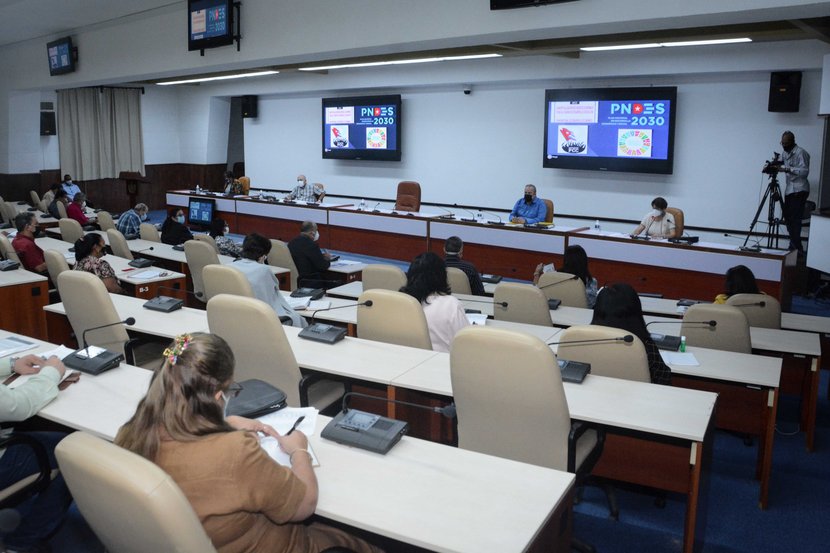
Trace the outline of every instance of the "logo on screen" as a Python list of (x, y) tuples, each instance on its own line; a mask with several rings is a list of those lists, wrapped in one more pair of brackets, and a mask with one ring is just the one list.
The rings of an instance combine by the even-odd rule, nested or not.
[(629, 102), (625, 103), (619, 102), (611, 102), (611, 114), (636, 115), (662, 115), (666, 113), (666, 102)]
[(394, 116), (395, 112), (394, 106), (379, 106), (375, 107), (361, 107), (361, 116), (376, 117), (389, 117)]
[(558, 131), (564, 141), (559, 144), (558, 153), (565, 154), (584, 154), (587, 150), (587, 139), (588, 129), (587, 125), (570, 125), (566, 126), (560, 125)]

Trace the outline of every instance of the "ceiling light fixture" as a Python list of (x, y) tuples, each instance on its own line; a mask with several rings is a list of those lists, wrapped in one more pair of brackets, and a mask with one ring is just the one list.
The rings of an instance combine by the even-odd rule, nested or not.
[(752, 42), (751, 38), (745, 37), (740, 38), (718, 39), (686, 41), (651, 43), (605, 46), (587, 47), (580, 48), (580, 50), (589, 52), (594, 51), (600, 51), (623, 50), (653, 48), (668, 47), (691, 46), (713, 45), (726, 44), (743, 43)]
[(336, 65), (305, 67), (298, 68), (301, 71), (322, 71), (335, 69), (371, 67), (393, 65), (428, 63), (446, 61), (454, 61), (502, 57), (501, 54), (494, 53), (486, 54), (453, 56), (422, 58), (384, 61), (355, 63)]
[(210, 77), (197, 78), (184, 80), (161, 82), (155, 84), (164, 86), (171, 85), (197, 83), (211, 81), (236, 79), (278, 74), (280, 71), (269, 70), (267, 71), (262, 71)]

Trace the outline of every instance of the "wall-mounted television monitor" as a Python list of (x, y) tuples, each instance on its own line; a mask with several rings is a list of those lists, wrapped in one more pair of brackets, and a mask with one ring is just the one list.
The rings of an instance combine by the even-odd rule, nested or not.
[(564, 89), (546, 91), (543, 166), (549, 168), (596, 170), (627, 172), (671, 174), (673, 170), (673, 156), (677, 95), (677, 87)]
[(200, 227), (209, 227), (214, 217), (216, 205), (214, 199), (196, 198), (190, 196), (188, 207), (188, 223)]
[(68, 36), (48, 43), (47, 47), (50, 75), (59, 75), (74, 72), (76, 69), (75, 50), (73, 46), (71, 37)]
[(188, 51), (201, 50), (233, 44), (234, 39), (234, 13), (233, 0), (188, 0)]
[(339, 159), (397, 161), (401, 161), (401, 95), (386, 95), (382, 96), (339, 98), (323, 98), (322, 103), (322, 159)]

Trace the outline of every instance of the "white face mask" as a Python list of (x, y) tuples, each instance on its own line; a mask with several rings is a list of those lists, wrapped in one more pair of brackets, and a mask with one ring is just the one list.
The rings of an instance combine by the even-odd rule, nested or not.
[(302, 179), (298, 179), (297, 181), (299, 186), (302, 187), (303, 187), (307, 184)]
[(654, 208), (652, 212), (652, 216), (656, 218), (664, 215), (664, 212), (665, 211)]
[(83, 201), (81, 205), (82, 209), (85, 208), (86, 208), (87, 203), (85, 202), (87, 201)]
[(224, 234), (228, 234), (230, 232), (228, 227), (224, 227), (223, 232)]
[(319, 240), (319, 232), (317, 231), (315, 231), (313, 237), (313, 239), (315, 242)]

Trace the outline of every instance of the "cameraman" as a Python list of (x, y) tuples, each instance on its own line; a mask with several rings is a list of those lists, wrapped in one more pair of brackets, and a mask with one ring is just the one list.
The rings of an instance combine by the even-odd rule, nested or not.
[(781, 140), (781, 145), (784, 151), (782, 158), (783, 164), (780, 171), (786, 174), (786, 182), (784, 204), (784, 216), (790, 240), (789, 250), (797, 249), (799, 253), (803, 253), (803, 247), (801, 241), (801, 231), (805, 205), (809, 192), (809, 184), (808, 180), (810, 156), (805, 150), (796, 144), (794, 134), (790, 131), (784, 131)]

